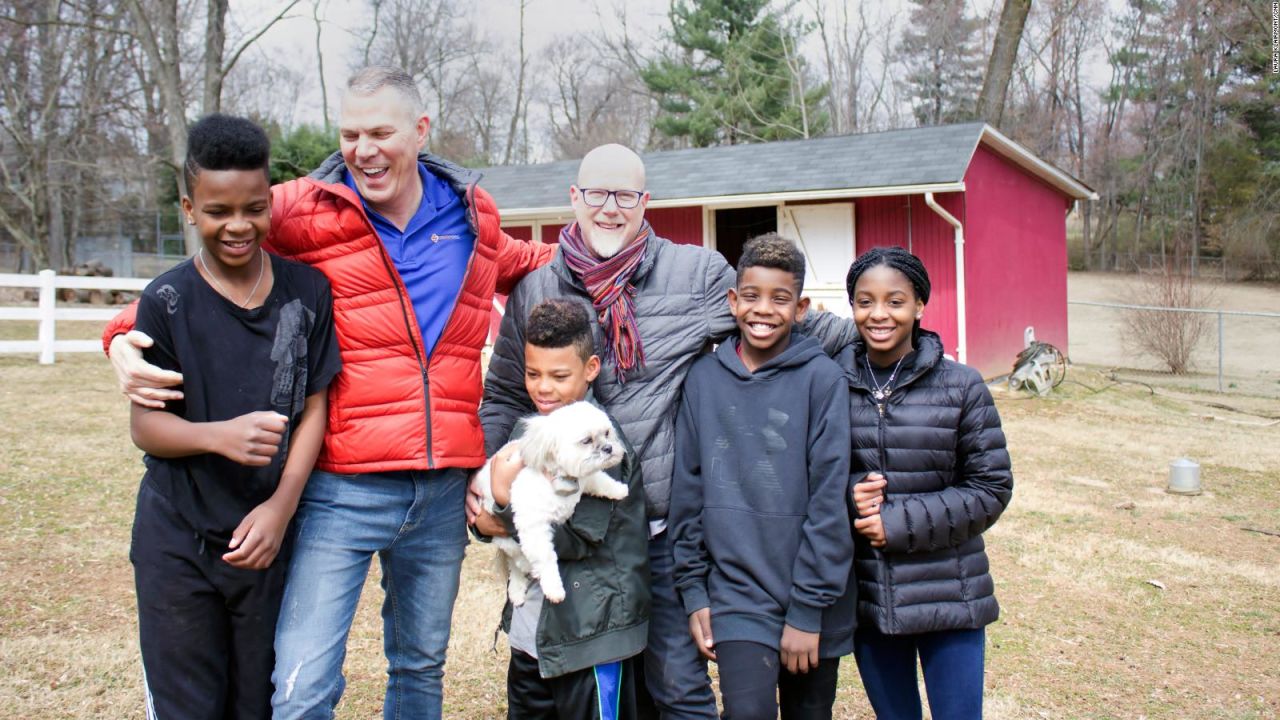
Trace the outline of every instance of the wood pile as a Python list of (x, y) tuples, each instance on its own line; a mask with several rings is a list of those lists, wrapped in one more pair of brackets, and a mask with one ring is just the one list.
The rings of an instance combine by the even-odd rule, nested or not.
[[(89, 289), (59, 288), (57, 292), (58, 300), (65, 302), (87, 303), (96, 305), (113, 304), (126, 304), (134, 299), (137, 294), (126, 291), (95, 288)], [(65, 266), (59, 270), (59, 275), (87, 277), (113, 277), (114, 271), (99, 260), (94, 259), (74, 266)], [(25, 299), (29, 301), (38, 301), (38, 290), (29, 289), (24, 292)]]

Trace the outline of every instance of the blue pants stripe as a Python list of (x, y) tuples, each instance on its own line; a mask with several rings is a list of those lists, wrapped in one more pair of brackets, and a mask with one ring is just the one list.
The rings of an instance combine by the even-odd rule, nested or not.
[(621, 661), (593, 666), (596, 682), (598, 707), (601, 720), (618, 720), (621, 695), (622, 667)]

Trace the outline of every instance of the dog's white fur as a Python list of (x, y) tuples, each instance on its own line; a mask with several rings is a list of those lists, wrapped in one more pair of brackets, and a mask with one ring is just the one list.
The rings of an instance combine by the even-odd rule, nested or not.
[[(549, 602), (558, 603), (564, 599), (565, 592), (552, 539), (555, 525), (568, 521), (583, 493), (614, 501), (624, 499), (629, 492), (626, 485), (611, 478), (603, 471), (620, 463), (623, 457), (623, 447), (606, 413), (588, 402), (578, 402), (560, 408), (545, 416), (532, 416), (523, 420), (524, 432), (516, 442), (524, 466), (512, 483), (510, 501), (519, 542), (511, 538), (495, 538), (493, 543), (501, 551), (498, 555), (499, 568), (508, 577), (508, 596), (515, 607), (524, 603), (531, 576), (539, 581), (543, 594)], [(477, 476), (484, 498), (484, 507), (491, 512), (495, 510), (489, 466), (488, 461)]]

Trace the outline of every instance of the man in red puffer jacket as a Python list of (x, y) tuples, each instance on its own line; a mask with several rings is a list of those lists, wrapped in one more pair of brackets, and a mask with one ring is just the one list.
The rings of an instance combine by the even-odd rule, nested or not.
[[(295, 515), (296, 535), (276, 637), (274, 718), (331, 717), (344, 689), (342, 669), (346, 639), (373, 554), (378, 554), (383, 569), (385, 649), (389, 664), (384, 717), (439, 718), (441, 713), (441, 683), (451, 617), (466, 540), (464, 504), (468, 471), (485, 462), (483, 434), (476, 412), (481, 396), (480, 358), (494, 292), (508, 293), (526, 273), (550, 261), (555, 246), (517, 241), (501, 232), (496, 204), (477, 184), (478, 174), (422, 151), (430, 124), (413, 79), (397, 68), (374, 66), (359, 71), (348, 80), (340, 118), (341, 150), (310, 175), (272, 188), (270, 251), (318, 267), (330, 280), (343, 369), (330, 386), (328, 427), (323, 448)], [(182, 376), (153, 367), (141, 356), (150, 339), (134, 332), (132, 308), (110, 323), (103, 336), (126, 396), (151, 408), (181, 397)]]

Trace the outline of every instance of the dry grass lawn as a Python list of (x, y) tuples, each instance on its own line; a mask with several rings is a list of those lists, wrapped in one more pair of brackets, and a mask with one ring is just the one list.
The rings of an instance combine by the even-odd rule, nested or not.
[[(1280, 425), (1259, 416), (1278, 413), (1273, 400), (1147, 388), (1133, 384), (1113, 385), (1099, 372), (1077, 367), (1059, 391), (1047, 399), (1026, 399), (997, 392), (1014, 459), (1016, 484), (1013, 506), (987, 537), (1004, 616), (989, 629), (987, 705), (989, 718), (1280, 718), (1280, 536), (1280, 520)], [(0, 357), (0, 718), (113, 718), (142, 716), (132, 577), (127, 557), (133, 501), (142, 466), (126, 432), (126, 407), (101, 356), (63, 356), (55, 367), (38, 366), (32, 357)], [(505, 649), (491, 650), (502, 592), (489, 573), (488, 548), (471, 546), (456, 610), (446, 682), (446, 718), (503, 718)], [(349, 647), (346, 692), (339, 718), (375, 718), (380, 716), (384, 661), (381, 654), (378, 571), (372, 571)], [(1169, 461), (1183, 454), (1201, 462), (1206, 492), (1195, 498), (1162, 493)], [(845, 663), (836, 717), (871, 718), (853, 663)], [(1224, 402), (1257, 416), (1209, 405)]]

